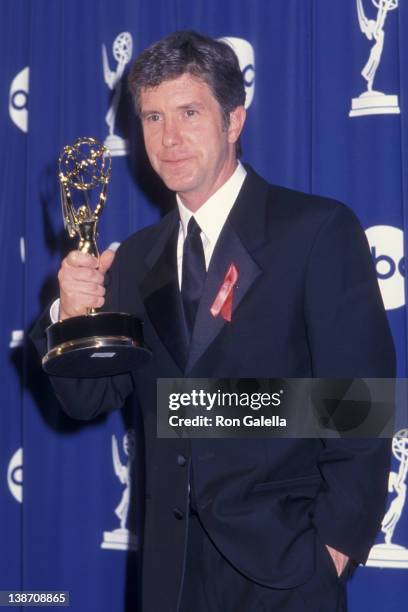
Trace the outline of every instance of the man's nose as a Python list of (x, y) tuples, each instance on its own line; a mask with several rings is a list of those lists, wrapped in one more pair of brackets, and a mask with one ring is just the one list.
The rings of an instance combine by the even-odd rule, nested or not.
[(179, 129), (175, 120), (166, 118), (164, 121), (162, 139), (162, 143), (164, 147), (171, 147), (175, 145), (180, 143), (181, 137)]

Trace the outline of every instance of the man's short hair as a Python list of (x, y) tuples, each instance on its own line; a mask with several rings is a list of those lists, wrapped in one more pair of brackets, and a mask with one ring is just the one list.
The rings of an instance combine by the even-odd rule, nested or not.
[(142, 88), (155, 88), (165, 81), (174, 79), (186, 73), (196, 76), (205, 82), (220, 105), (223, 121), (225, 127), (229, 126), (229, 113), (239, 106), (244, 105), (245, 99), (244, 81), (236, 54), (227, 43), (197, 33), (193, 31), (180, 31), (171, 34), (150, 46), (140, 54), (133, 64), (128, 77), (128, 84), (134, 100), (137, 112), (140, 113), (140, 96)]

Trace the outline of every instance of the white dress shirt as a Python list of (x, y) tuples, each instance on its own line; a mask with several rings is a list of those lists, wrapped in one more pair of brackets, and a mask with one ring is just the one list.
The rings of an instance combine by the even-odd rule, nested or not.
[[(226, 220), (236, 200), (246, 176), (246, 171), (242, 164), (238, 161), (237, 167), (231, 176), (194, 214), (195, 219), (200, 227), (205, 259), (206, 270), (208, 270), (209, 265), (213, 252)], [(179, 287), (181, 288), (182, 271), (183, 249), (184, 241), (187, 234), (187, 229), (188, 223), (193, 213), (187, 208), (183, 204), (178, 194), (176, 196), (180, 219), (177, 247), (177, 260)], [(59, 298), (52, 303), (50, 310), (51, 323), (57, 322), (59, 318)]]
[[(226, 220), (236, 200), (243, 183), (246, 176), (246, 170), (239, 161), (237, 167), (231, 176), (194, 214), (195, 219), (201, 230), (201, 238), (203, 245), (206, 269), (207, 271), (215, 247)], [(183, 249), (184, 241), (187, 234), (187, 229), (188, 223), (193, 213), (183, 205), (178, 193), (176, 197), (180, 218), (180, 222), (177, 247), (177, 259), (179, 287), (181, 288), (182, 271)]]

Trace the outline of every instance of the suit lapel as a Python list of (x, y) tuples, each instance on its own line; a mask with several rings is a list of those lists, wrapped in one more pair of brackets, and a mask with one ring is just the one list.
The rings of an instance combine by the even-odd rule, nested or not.
[(149, 270), (141, 284), (141, 293), (147, 315), (161, 340), (179, 367), (183, 372), (187, 355), (187, 339), (178, 282), (177, 259), (178, 214), (172, 213), (168, 223), (157, 241), (145, 259)]
[(223, 282), (230, 265), (234, 264), (238, 271), (238, 281), (233, 293), (232, 320), (234, 320), (238, 307), (256, 279), (262, 272), (254, 257), (255, 251), (265, 242), (265, 233), (266, 197), (268, 185), (249, 168), (248, 173), (241, 190), (221, 233), (214, 251), (208, 271), (203, 294), (198, 310), (186, 366), (186, 374), (191, 370), (210, 345), (229, 322), (225, 321), (221, 315), (213, 317), (210, 311), (211, 306)]
[(233, 293), (232, 320), (240, 303), (261, 271), (256, 263), (247, 252), (228, 221), (225, 225), (212, 257), (205, 284), (203, 295), (198, 308), (186, 369), (186, 373), (190, 371), (198, 360), (203, 354), (225, 326), (229, 324), (221, 315), (214, 318), (210, 311), (211, 306), (223, 282), (230, 265), (234, 264), (238, 271), (238, 280)]

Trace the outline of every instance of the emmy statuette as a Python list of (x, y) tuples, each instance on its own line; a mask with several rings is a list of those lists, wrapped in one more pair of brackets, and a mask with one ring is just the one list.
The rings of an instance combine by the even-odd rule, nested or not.
[[(142, 322), (132, 314), (111, 312), (99, 312), (92, 309), (85, 315), (72, 317), (51, 325), (46, 329), (48, 351), (42, 362), (43, 368), (48, 374), (66, 377), (93, 377), (113, 375), (128, 372), (144, 365), (150, 359), (150, 351), (143, 345)], [(79, 240), (78, 250), (100, 258), (96, 242), (98, 222), (106, 200), (107, 186), (110, 178), (111, 158), (107, 148), (94, 139), (84, 137), (76, 140), (74, 144), (64, 147), (59, 160), (59, 177), (64, 225), (71, 238), (77, 236)]]

